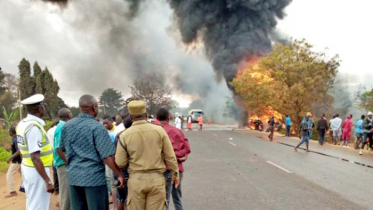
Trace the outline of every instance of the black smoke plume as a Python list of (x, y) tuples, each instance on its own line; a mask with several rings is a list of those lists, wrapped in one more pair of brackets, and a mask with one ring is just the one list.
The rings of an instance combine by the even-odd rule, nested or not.
[(292, 0), (202, 0), (198, 1), (194, 0), (168, 0), (175, 14), (180, 32), (184, 43), (188, 44), (201, 39), (204, 44), (207, 56), (210, 60), (218, 76), (223, 76), (227, 82), (231, 82), (237, 71), (240, 62), (247, 61), (263, 56), (270, 51), (272, 46), (271, 39), (275, 33), (274, 30), (277, 24), (277, 19), (282, 19), (284, 16), (284, 9)]

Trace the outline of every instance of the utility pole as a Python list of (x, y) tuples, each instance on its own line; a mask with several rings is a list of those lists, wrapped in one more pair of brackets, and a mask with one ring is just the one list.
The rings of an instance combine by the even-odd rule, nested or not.
[(21, 102), (21, 97), (20, 90), (18, 90), (18, 95), (19, 95), (18, 99), (18, 103), (20, 112), (20, 121), (21, 121), (23, 117), (22, 116), (22, 107), (23, 109)]

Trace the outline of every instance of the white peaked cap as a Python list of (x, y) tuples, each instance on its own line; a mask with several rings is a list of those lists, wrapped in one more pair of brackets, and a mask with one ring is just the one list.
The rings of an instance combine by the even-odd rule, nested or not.
[(373, 114), (370, 110), (367, 115), (373, 115)]
[(44, 101), (45, 97), (41, 94), (36, 94), (34, 95), (29, 97), (21, 101), (21, 104), (26, 105), (30, 105), (40, 103)]

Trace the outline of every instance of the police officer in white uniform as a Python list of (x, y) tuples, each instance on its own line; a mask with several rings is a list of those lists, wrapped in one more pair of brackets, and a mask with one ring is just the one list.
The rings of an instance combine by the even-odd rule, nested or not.
[(22, 163), (21, 167), (23, 182), (26, 192), (26, 210), (49, 210), (50, 194), (54, 192), (54, 186), (50, 179), (50, 168), (52, 165), (53, 159), (52, 146), (50, 141), (47, 136), (45, 129), (44, 131), (45, 122), (41, 119), (44, 115), (45, 111), (44, 100), (44, 96), (40, 94), (36, 94), (20, 102), (27, 107), (28, 114), (26, 118), (25, 118), (18, 124), (16, 129), (18, 146), (22, 155)]

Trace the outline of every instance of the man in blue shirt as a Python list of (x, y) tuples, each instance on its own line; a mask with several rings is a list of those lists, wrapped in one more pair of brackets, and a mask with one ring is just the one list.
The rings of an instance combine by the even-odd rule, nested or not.
[(61, 137), (60, 148), (65, 153), (67, 160), (67, 174), (70, 187), (70, 198), (71, 209), (109, 210), (107, 191), (105, 177), (105, 164), (109, 166), (118, 176), (118, 180), (120, 184), (118, 188), (123, 188), (124, 184), (124, 180), (123, 176), (115, 162), (113, 156), (115, 153), (115, 148), (104, 126), (95, 120), (98, 113), (98, 104), (96, 99), (90, 95), (83, 95), (79, 101), (79, 105), (81, 112), (79, 116), (65, 123), (62, 129)]
[[(360, 145), (363, 141), (363, 124), (365, 119), (365, 115), (362, 115), (360, 120), (357, 121), (356, 126), (355, 132), (356, 134), (356, 139), (357, 137), (356, 141), (355, 146), (356, 149), (360, 148)], [(360, 149), (360, 150), (359, 154), (362, 155), (363, 149)]]
[(291, 118), (286, 114), (285, 122), (286, 124), (286, 136), (289, 137), (290, 137), (291, 122)]
[(60, 143), (62, 128), (64, 126), (65, 122), (69, 121), (72, 117), (71, 111), (67, 108), (63, 108), (58, 111), (58, 115), (60, 120), (55, 130), (54, 135), (53, 146), (54, 144), (53, 151), (53, 164), (57, 171), (60, 193), (60, 210), (70, 210), (69, 186), (68, 180), (67, 178), (66, 163), (66, 158), (64, 154), (60, 149)]

